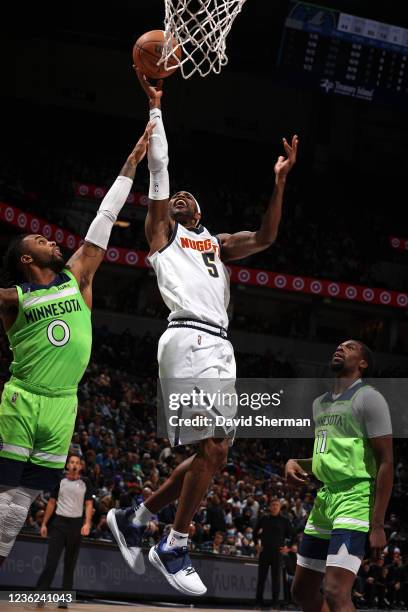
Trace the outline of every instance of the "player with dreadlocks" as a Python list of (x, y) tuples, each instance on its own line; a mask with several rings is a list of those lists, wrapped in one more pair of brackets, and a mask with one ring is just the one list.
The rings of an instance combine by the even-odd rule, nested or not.
[(10, 244), (4, 260), (4, 271), (9, 280), (9, 288), (0, 289), (0, 317), (8, 337), (13, 354), (10, 379), (5, 385), (0, 404), (0, 565), (10, 552), (16, 537), (25, 521), (29, 507), (42, 490), (52, 490), (58, 482), (65, 463), (75, 423), (77, 408), (77, 386), (90, 359), (92, 336), (91, 317), (93, 276), (103, 260), (113, 225), (130, 192), (137, 165), (145, 156), (153, 124), (149, 123), (102, 202), (82, 245), (66, 263), (57, 244), (38, 234), (20, 235)]

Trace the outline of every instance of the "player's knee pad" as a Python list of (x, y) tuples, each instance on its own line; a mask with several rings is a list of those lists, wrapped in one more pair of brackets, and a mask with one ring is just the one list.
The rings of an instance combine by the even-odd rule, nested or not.
[[(2, 495), (0, 492), (0, 555), (4, 557), (8, 556), (14, 544), (15, 540), (25, 521), (30, 507), (35, 498), (39, 495), (40, 491), (23, 487), (18, 487), (13, 489), (9, 489)], [(1, 504), (3, 498), (3, 507)]]

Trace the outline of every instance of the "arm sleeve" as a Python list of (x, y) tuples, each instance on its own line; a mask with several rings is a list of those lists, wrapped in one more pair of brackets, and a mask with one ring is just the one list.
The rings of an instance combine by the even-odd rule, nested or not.
[(131, 178), (119, 175), (103, 199), (98, 210), (97, 215), (91, 224), (87, 233), (85, 240), (105, 250), (107, 249), (113, 225), (115, 222), (119, 213), (126, 202), (130, 192), (133, 182)]
[(363, 425), (368, 438), (372, 438), (389, 435), (392, 435), (392, 427), (389, 407), (385, 399), (381, 393), (372, 387), (365, 387), (358, 395), (356, 399), (354, 408), (357, 416)]

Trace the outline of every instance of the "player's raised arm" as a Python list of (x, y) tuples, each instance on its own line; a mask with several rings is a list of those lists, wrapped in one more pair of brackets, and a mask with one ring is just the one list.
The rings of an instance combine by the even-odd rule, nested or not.
[(16, 288), (12, 287), (13, 288), (0, 288), (0, 318), (6, 331), (11, 327), (15, 320), (18, 312), (18, 296)]
[(94, 274), (103, 260), (108, 244), (112, 228), (120, 211), (124, 205), (130, 192), (138, 163), (144, 158), (153, 126), (149, 121), (143, 134), (128, 157), (116, 180), (102, 201), (95, 218), (90, 226), (83, 245), (78, 249), (68, 261), (67, 266), (78, 280), (82, 292), (87, 302), (91, 300), (91, 283)]
[(283, 144), (285, 151), (287, 157), (279, 156), (274, 168), (275, 174), (275, 187), (267, 209), (263, 217), (260, 228), (256, 231), (245, 231), (232, 234), (219, 234), (219, 238), (222, 246), (222, 260), (229, 261), (243, 258), (261, 251), (271, 246), (276, 239), (281, 218), (283, 197), (287, 176), (296, 161), (298, 142), (298, 136), (294, 135), (290, 146), (284, 137)]
[(135, 68), (138, 79), (149, 100), (149, 108), (150, 120), (154, 122), (154, 127), (151, 135), (148, 152), (148, 162), (150, 173), (150, 178), (148, 212), (145, 223), (145, 233), (150, 249), (150, 255), (162, 248), (168, 242), (169, 232), (174, 222), (170, 219), (168, 209), (169, 196), (168, 151), (168, 145), (161, 112), (162, 85), (163, 81), (159, 80), (156, 86), (152, 86), (138, 68)]

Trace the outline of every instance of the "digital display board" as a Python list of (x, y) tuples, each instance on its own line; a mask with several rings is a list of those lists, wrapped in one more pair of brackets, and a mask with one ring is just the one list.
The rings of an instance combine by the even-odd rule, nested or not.
[(279, 55), (279, 66), (284, 75), (300, 78), (318, 86), (325, 94), (337, 94), (371, 101), (397, 99), (403, 103), (408, 103), (408, 29), (360, 17), (323, 7), (302, 2), (292, 2), (286, 20)]

